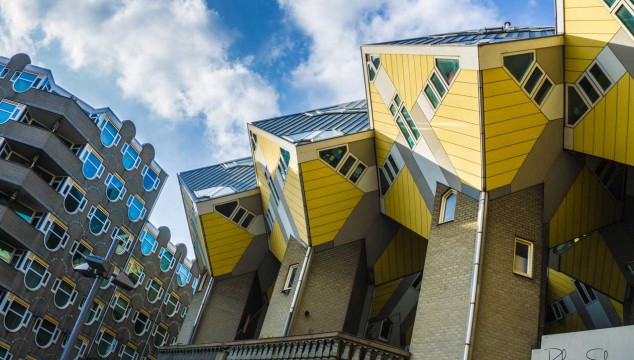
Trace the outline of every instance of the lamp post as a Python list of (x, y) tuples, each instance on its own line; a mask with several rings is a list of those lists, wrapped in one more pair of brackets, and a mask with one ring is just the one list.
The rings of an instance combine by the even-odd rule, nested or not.
[(93, 256), (84, 256), (86, 262), (77, 266), (74, 266), (74, 270), (89, 278), (95, 278), (74, 326), (66, 342), (66, 345), (60, 359), (63, 360), (70, 360), (74, 347), (85, 318), (89, 311), (97, 290), (102, 279), (114, 276), (113, 284), (127, 290), (132, 290), (135, 286), (124, 272), (114, 274), (114, 266), (110, 261), (119, 242), (115, 240), (111, 244), (105, 258)]

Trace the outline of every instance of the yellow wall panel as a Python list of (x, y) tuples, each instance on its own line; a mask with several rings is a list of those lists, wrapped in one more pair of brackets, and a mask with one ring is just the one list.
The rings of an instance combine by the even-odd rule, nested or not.
[(269, 171), (271, 175), (274, 175), (277, 168), (280, 156), (280, 148), (278, 144), (264, 136), (258, 136), (258, 147), (261, 151), (264, 157), (264, 163)]
[(429, 209), (418, 189), (407, 166), (405, 166), (386, 195), (384, 200), (385, 206), (385, 214), (425, 238), (429, 238), (429, 232), (431, 224), (431, 214)]
[(296, 163), (292, 163), (289, 167), (285, 182), (283, 193), (285, 199), (288, 204), (291, 215), (300, 235), (301, 239), (297, 239), (307, 244), (308, 240), (307, 230), (304, 201), (302, 189)]
[(427, 245), (427, 241), (419, 235), (402, 226), (390, 242), (374, 265), (374, 276), (375, 284), (381, 284), (390, 282), (394, 280), (423, 270)]
[(623, 304), (611, 298), (610, 299), (610, 300), (614, 308), (622, 323), (623, 323)]
[(387, 73), (396, 88), (398, 93), (403, 100), (408, 110), (410, 110), (416, 101), (433, 67), (433, 56), (386, 54), (381, 54), (381, 64)]
[[(332, 241), (364, 194), (364, 193), (320, 160), (313, 160), (301, 164), (304, 194), (305, 198), (311, 237), (311, 242), (313, 246)], [(338, 211), (332, 211), (333, 207), (337, 207)]]
[(269, 236), (269, 247), (271, 251), (278, 260), (282, 263), (287, 245), (278, 222), (276, 220)]
[(209, 255), (209, 261), (211, 265), (213, 275), (217, 276), (230, 273), (243, 254), (246, 249), (253, 239), (253, 235), (223, 216), (216, 212), (212, 212), (201, 216), (204, 235)]
[(372, 302), (371, 309), (371, 313), (370, 317), (372, 318), (376, 317), (388, 301), (400, 284), (403, 279), (398, 279), (375, 287)]
[(619, 265), (616, 261), (599, 232), (593, 232), (560, 256), (560, 271), (622, 302), (625, 298), (626, 280), (620, 269)]
[(596, 175), (589, 168), (584, 167), (560, 204), (549, 225), (549, 247), (553, 247), (593, 231), (601, 227), (619, 220), (621, 216), (620, 209), (620, 204), (600, 182)]
[(572, 292), (576, 291), (571, 278), (567, 275), (563, 273), (550, 268), (548, 268), (548, 277), (547, 300), (547, 304), (553, 304)]

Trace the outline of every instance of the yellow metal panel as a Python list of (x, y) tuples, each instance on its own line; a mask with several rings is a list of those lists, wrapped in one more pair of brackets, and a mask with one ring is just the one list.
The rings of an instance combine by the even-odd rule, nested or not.
[(277, 221), (274, 224), (273, 228), (269, 237), (269, 246), (271, 251), (278, 260), (282, 263), (287, 245), (285, 241), (280, 227)]
[(280, 147), (276, 143), (269, 139), (265, 136), (258, 136), (258, 148), (260, 148), (262, 153), (264, 157), (264, 162), (271, 175), (275, 175), (274, 174), (277, 168), (280, 156)]
[(402, 279), (398, 279), (375, 287), (372, 301), (370, 318), (376, 317), (387, 302), (401, 283)]
[(243, 254), (246, 249), (253, 239), (253, 235), (223, 216), (218, 213), (214, 212), (201, 216), (204, 235), (209, 253), (209, 263), (211, 264), (213, 276), (217, 276), (230, 273)]
[(626, 157), (627, 137), (629, 116), (628, 112), (629, 108), (630, 96), (629, 90), (630, 84), (630, 76), (623, 76), (617, 85), (618, 89), (618, 94), (616, 112), (616, 132), (615, 155), (614, 160), (621, 163), (625, 163)]
[(552, 304), (561, 299), (565, 296), (575, 291), (576, 291), (571, 278), (567, 275), (552, 269), (548, 267), (548, 277), (547, 300), (547, 304)]
[(306, 243), (308, 240), (304, 201), (302, 194), (302, 189), (297, 169), (297, 163), (292, 163), (289, 167), (283, 192), (284, 197), (289, 207), (291, 215), (300, 235), (302, 241)]
[(427, 245), (427, 241), (419, 235), (405, 227), (401, 227), (384, 250), (374, 266), (374, 275), (376, 284), (383, 284), (423, 270), (425, 256)]
[(429, 208), (422, 197), (415, 183), (407, 166), (405, 166), (385, 197), (385, 214), (425, 238), (429, 238), (429, 231), (431, 224), (431, 214)]
[(394, 140), (388, 137), (382, 132), (376, 129), (374, 132), (375, 138), (376, 156), (378, 164), (383, 164), (390, 150)]
[(403, 100), (407, 108), (411, 109), (419, 95), (423, 87), (424, 83), (427, 79), (431, 70), (426, 63), (433, 63), (433, 58), (430, 56), (408, 55), (381, 54), (381, 62), (383, 67), (395, 86), (398, 93)]
[(622, 324), (623, 322), (623, 304), (611, 298), (610, 299), (610, 300), (618, 316), (621, 321)]

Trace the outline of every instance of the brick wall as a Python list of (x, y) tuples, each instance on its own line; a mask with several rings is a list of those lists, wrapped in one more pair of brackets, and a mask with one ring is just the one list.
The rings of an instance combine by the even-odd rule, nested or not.
[[(488, 208), (486, 234), (484, 242), (484, 258), (482, 266), (480, 293), (473, 351), (473, 359), (531, 359), (531, 346), (537, 343), (540, 305), (540, 291), (542, 275), (542, 228), (543, 186), (539, 185), (489, 201)], [(534, 255), (533, 276), (529, 278), (513, 273), (514, 243), (516, 236), (533, 242)]]

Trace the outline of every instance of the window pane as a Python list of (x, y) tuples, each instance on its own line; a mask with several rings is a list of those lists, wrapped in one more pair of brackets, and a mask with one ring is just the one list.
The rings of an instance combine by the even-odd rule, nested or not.
[(376, 74), (374, 70), (370, 64), (367, 65), (369, 76), (369, 81), (373, 81), (376, 75)]
[(524, 89), (530, 94), (532, 93), (539, 80), (543, 74), (543, 73), (539, 68), (535, 67), (533, 71), (524, 86)]
[(156, 173), (153, 169), (148, 167), (145, 174), (143, 178), (143, 186), (146, 191), (150, 191), (154, 190), (155, 187), (158, 179), (158, 175)]
[(567, 99), (568, 103), (567, 105), (568, 115), (568, 124), (572, 125), (576, 123), (587, 111), (588, 107), (574, 87), (570, 86), (567, 89), (568, 95)]
[(447, 84), (451, 84), (455, 76), (459, 69), (459, 61), (456, 59), (436, 59), (436, 65), (441, 75), (445, 80)]
[(435, 72), (433, 73), (432, 74), (431, 81), (434, 86), (441, 97), (446, 93), (446, 89), (438, 77)]
[(445, 203), (443, 215), (443, 222), (454, 221), (455, 211), (456, 199), (457, 197), (455, 193), (451, 194), (445, 198)]
[(618, 0), (604, 0), (605, 3), (610, 7)]
[(242, 222), (241, 225), (245, 229), (249, 227), (250, 224), (253, 220), (255, 216), (253, 214), (249, 213)]
[(401, 110), (401, 114), (402, 114), (405, 121), (412, 133), (416, 140), (418, 140), (419, 139), (421, 135), (419, 130), (417, 126), (411, 117), (408, 111), (404, 106)]
[(504, 56), (504, 66), (512, 75), (518, 82), (522, 81), (526, 73), (533, 62), (533, 53), (527, 53), (523, 54)]
[(579, 82), (579, 85), (584, 92), (587, 96), (591, 103), (595, 103), (599, 98), (600, 96), (590, 82), (588, 78), (584, 76)]
[(623, 5), (617, 10), (616, 14), (617, 16), (629, 31), (631, 33), (629, 34), (634, 34), (634, 17), (627, 8)]
[(1, 241), (0, 242), (0, 260), (2, 260), (6, 262), (6, 263), (10, 263), (11, 259), (12, 259), (15, 249), (11, 246)]
[(436, 108), (439, 106), (439, 102), (440, 103), (438, 98), (433, 91), (429, 85), (427, 85), (424, 89), (426, 95), (428, 99), (434, 108)]
[(230, 218), (232, 213), (238, 205), (237, 201), (233, 201), (228, 203), (216, 205), (215, 208), (216, 211), (228, 218)]
[(541, 104), (551, 88), (552, 88), (553, 84), (547, 79), (546, 78), (537, 92), (534, 97), (534, 99), (537, 103), (541, 105)]
[(591, 74), (604, 91), (608, 89), (611, 85), (611, 81), (600, 67), (599, 65), (595, 63), (590, 69)]
[(388, 182), (383, 169), (379, 169), (379, 180), (380, 190), (381, 196), (384, 196), (389, 188), (389, 182)]
[(321, 159), (334, 168), (338, 168), (337, 167), (347, 152), (347, 147), (342, 146), (334, 148), (320, 151), (319, 155)]
[(355, 184), (363, 173), (366, 168), (366, 166), (361, 163), (359, 163), (355, 169), (350, 177), (350, 180)]
[(348, 156), (339, 170), (339, 173), (343, 175), (344, 177), (347, 176), (348, 173), (354, 164), (356, 160), (357, 159), (351, 156)]
[(528, 274), (529, 272), (530, 246), (522, 242), (516, 241), (515, 246), (515, 266), (514, 270), (521, 273)]
[(405, 138), (410, 148), (412, 148), (415, 146), (415, 142), (411, 135), (404, 124), (400, 116), (396, 116), (395, 120), (398, 126)]

